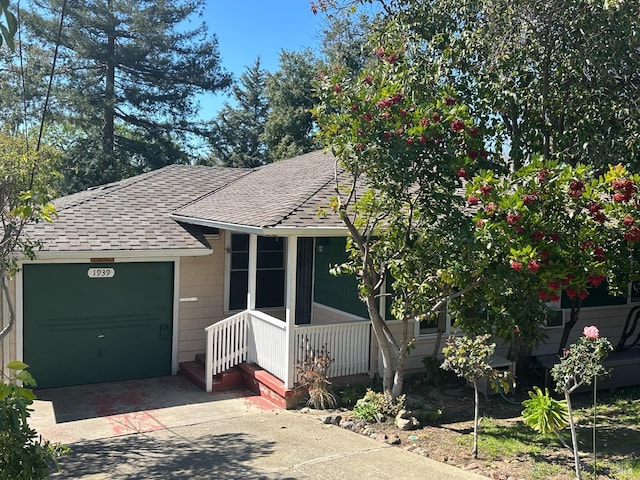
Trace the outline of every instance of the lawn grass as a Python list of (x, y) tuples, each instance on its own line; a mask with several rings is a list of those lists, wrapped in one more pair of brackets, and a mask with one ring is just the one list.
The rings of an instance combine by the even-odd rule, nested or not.
[[(597, 408), (596, 423), (597, 467), (599, 478), (610, 478), (618, 480), (640, 480), (640, 387), (626, 389), (622, 389), (613, 393), (599, 392)], [(478, 447), (480, 458), (486, 462), (505, 462), (530, 461), (534, 463), (528, 478), (535, 479), (559, 478), (572, 473), (572, 453), (562, 446), (555, 435), (540, 435), (528, 427), (520, 420), (515, 419), (506, 423), (489, 417), (483, 417), (481, 421)], [(586, 394), (575, 395), (575, 415), (577, 426), (579, 448), (585, 469), (583, 478), (593, 478), (593, 416), (592, 395)], [(472, 434), (459, 437), (457, 442), (470, 448), (472, 443)], [(561, 432), (566, 442), (570, 443), (570, 435), (568, 430)]]

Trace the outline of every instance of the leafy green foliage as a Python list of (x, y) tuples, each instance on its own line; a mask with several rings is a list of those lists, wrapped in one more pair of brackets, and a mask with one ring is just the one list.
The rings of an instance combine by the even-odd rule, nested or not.
[[(31, 389), (35, 385), (35, 381), (27, 370), (28, 366), (22, 362), (15, 361), (7, 364), (7, 369), (12, 372), (8, 383), (0, 383), (0, 480), (35, 480), (47, 478), (51, 467), (56, 467), (59, 457), (68, 453), (68, 449), (58, 444), (52, 444), (39, 438), (36, 431), (28, 426), (29, 408), (35, 398), (34, 394)], [(17, 380), (23, 382), (23, 386), (16, 385)]]
[(472, 338), (465, 335), (460, 337), (450, 337), (442, 350), (444, 357), (441, 368), (452, 371), (472, 384), (474, 389), (474, 438), (472, 450), (473, 457), (477, 459), (478, 451), (479, 417), (478, 408), (479, 404), (478, 381), (482, 378), (486, 378), (494, 389), (500, 388), (507, 393), (510, 387), (510, 372), (501, 372), (491, 367), (489, 361), (495, 350), (495, 343), (490, 343), (491, 335), (486, 334)]
[[(558, 302), (563, 291), (572, 302), (571, 321), (567, 323), (559, 350), (565, 346), (570, 330), (576, 323), (582, 302), (589, 294), (591, 289), (605, 283), (613, 294), (626, 294), (628, 283), (639, 276), (637, 263), (628, 260), (639, 256), (640, 227), (636, 208), (640, 178), (622, 166), (612, 166), (601, 174), (587, 164), (572, 166), (538, 158), (508, 177), (503, 177), (492, 171), (484, 171), (467, 184), (467, 203), (478, 209), (474, 219), (479, 239), (501, 259), (502, 278), (510, 278), (511, 288), (522, 284), (522, 299), (533, 298), (535, 302)], [(527, 325), (526, 321), (519, 321), (520, 327)], [(543, 316), (538, 315), (538, 326)]]
[[(484, 148), (480, 128), (472, 119), (466, 106), (457, 99), (454, 91), (437, 81), (437, 77), (420, 62), (410, 36), (400, 26), (392, 25), (380, 35), (370, 40), (369, 47), (375, 61), (357, 75), (346, 67), (327, 69), (319, 80), (320, 104), (313, 110), (318, 122), (320, 141), (338, 157), (342, 173), (338, 177), (338, 194), (331, 205), (340, 215), (351, 235), (346, 244), (351, 259), (339, 271), (358, 275), (361, 297), (367, 305), (385, 365), (384, 388), (399, 396), (402, 388), (403, 362), (411, 342), (409, 322), (438, 313), (447, 301), (474, 287), (484, 267), (485, 257), (474, 239), (471, 219), (462, 212), (463, 200), (459, 193), (462, 178), (489, 164), (489, 154)], [(395, 340), (377, 311), (378, 296), (383, 285), (387, 286), (386, 293), (393, 317), (403, 322), (403, 337)]]
[(9, 0), (0, 0), (0, 18), (4, 17), (4, 23), (0, 23), (0, 47), (4, 42), (12, 51), (15, 47), (14, 42), (14, 38), (17, 31), (18, 24), (17, 19), (9, 8)]
[(602, 363), (612, 349), (610, 342), (605, 337), (590, 337), (582, 335), (569, 349), (564, 351), (559, 363), (555, 365), (551, 370), (551, 375), (555, 383), (555, 387), (558, 393), (571, 393), (584, 384), (590, 385), (596, 377), (608, 374)]
[(479, 379), (484, 378), (490, 379), (495, 388), (499, 385), (505, 392), (509, 392), (510, 384), (508, 381), (508, 375), (495, 369), (490, 365), (489, 361), (495, 350), (495, 343), (491, 343), (491, 336), (487, 334), (473, 338), (466, 336), (453, 336), (449, 338), (446, 344), (442, 349), (444, 359), (440, 368), (454, 372), (455, 374), (473, 384), (475, 384)]
[(404, 395), (394, 398), (390, 392), (378, 392), (368, 389), (363, 398), (359, 399), (356, 403), (353, 413), (354, 417), (363, 420), (371, 422), (376, 421), (381, 418), (395, 418), (399, 411), (405, 408), (404, 403), (405, 399)]
[(539, 387), (534, 386), (532, 391), (528, 391), (529, 399), (522, 402), (524, 409), (522, 413), (522, 417), (525, 424), (534, 430), (542, 434), (553, 433), (557, 433), (567, 426), (568, 420), (568, 411), (566, 402), (557, 400), (549, 395), (549, 390), (545, 388), (544, 393)]
[[(623, 158), (630, 164), (638, 161), (638, 125), (640, 117), (638, 98), (638, 71), (640, 39), (637, 34), (637, 2), (604, 2), (596, 0), (577, 3), (565, 0), (552, 0), (531, 4), (514, 3), (508, 0), (400, 0), (385, 9), (388, 16), (402, 19), (422, 41), (425, 55), (455, 84), (476, 116), (483, 119), (494, 135), (499, 149), (507, 152), (516, 169), (525, 164), (536, 153), (568, 163), (589, 163), (604, 167)], [(593, 46), (588, 49), (582, 48), (586, 43)]]
[[(568, 350), (564, 350), (560, 362), (551, 369), (551, 375), (555, 383), (556, 391), (564, 394), (569, 416), (569, 422), (571, 433), (575, 472), (578, 480), (581, 478), (581, 462), (579, 456), (579, 446), (570, 395), (583, 384), (589, 385), (598, 377), (608, 373), (602, 363), (612, 349), (610, 342), (605, 337), (600, 337), (596, 326), (588, 326), (583, 329), (583, 335)], [(596, 404), (596, 395), (594, 385), (593, 407), (595, 412)], [(594, 440), (596, 426), (594, 422), (593, 429)], [(596, 447), (594, 443), (594, 459)]]
[(32, 150), (28, 150), (23, 139), (0, 133), (0, 220), (4, 227), (0, 236), (0, 271), (4, 274), (14, 274), (17, 267), (15, 254), (21, 253), (30, 258), (34, 256), (37, 244), (22, 236), (22, 230), (26, 224), (53, 220), (56, 214), (55, 209), (50, 201), (54, 194), (51, 184), (55, 182), (58, 153), (50, 149), (44, 148), (37, 153)]
[(311, 110), (314, 105), (318, 101), (318, 97), (314, 90), (314, 82), (317, 76), (321, 63), (309, 49), (299, 52), (282, 51), (279, 60), (279, 69), (268, 77), (266, 83), (266, 95), (268, 99), (269, 111), (262, 138), (268, 147), (269, 156), (273, 161), (290, 157), (318, 149), (318, 144), (313, 134), (315, 127)]

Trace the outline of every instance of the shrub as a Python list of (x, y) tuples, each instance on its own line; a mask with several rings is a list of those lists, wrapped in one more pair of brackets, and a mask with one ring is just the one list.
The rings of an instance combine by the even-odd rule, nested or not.
[(425, 379), (427, 383), (433, 385), (437, 387), (441, 385), (443, 381), (444, 377), (444, 372), (440, 367), (442, 362), (436, 358), (430, 357), (423, 357), (422, 362), (424, 366), (425, 370)]
[(399, 411), (405, 408), (405, 396), (403, 395), (394, 400), (390, 392), (381, 393), (368, 389), (363, 398), (357, 401), (354, 411), (354, 416), (362, 420), (371, 421), (377, 420), (382, 416), (393, 418), (397, 415)]
[(302, 349), (302, 359), (298, 362), (297, 368), (300, 385), (309, 387), (309, 398), (307, 402), (307, 406), (318, 409), (331, 409), (336, 407), (337, 403), (336, 399), (330, 388), (331, 383), (328, 379), (328, 370), (333, 360), (330, 356), (325, 344), (319, 349), (312, 347), (306, 338)]
[(522, 402), (524, 409), (522, 413), (523, 420), (525, 424), (534, 430), (542, 434), (555, 433), (560, 439), (564, 443), (561, 438), (559, 432), (566, 427), (568, 420), (568, 409), (566, 401), (560, 401), (550, 397), (549, 391), (546, 387), (544, 393), (539, 387), (534, 386), (532, 391), (528, 392), (530, 398)]
[[(51, 467), (57, 467), (57, 459), (68, 452), (68, 448), (57, 444), (52, 444), (39, 438), (36, 431), (29, 427), (28, 420), (30, 413), (29, 405), (33, 403), (35, 396), (30, 388), (36, 384), (33, 378), (26, 370), (27, 365), (21, 362), (13, 361), (6, 366), (12, 372), (7, 383), (0, 383), (0, 479), (23, 480), (38, 480), (47, 478)], [(16, 385), (16, 381), (22, 381), (24, 386)]]

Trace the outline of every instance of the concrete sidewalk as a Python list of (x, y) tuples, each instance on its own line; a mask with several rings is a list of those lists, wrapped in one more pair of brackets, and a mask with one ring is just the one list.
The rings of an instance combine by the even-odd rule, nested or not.
[(317, 479), (392, 479), (405, 478), (461, 480), (486, 478), (408, 452), (331, 425), (323, 425), (315, 415), (281, 410), (244, 390), (211, 394), (202, 392), (180, 377), (161, 378), (37, 391), (38, 397), (30, 424), (47, 439), (68, 444), (74, 452), (61, 461), (62, 472), (51, 475), (51, 479)]

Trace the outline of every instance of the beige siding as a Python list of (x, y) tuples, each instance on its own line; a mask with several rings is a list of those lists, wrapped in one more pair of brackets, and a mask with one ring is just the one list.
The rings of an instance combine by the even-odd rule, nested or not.
[[(621, 335), (631, 305), (585, 308), (581, 311), (579, 323), (573, 328), (568, 343), (574, 342), (581, 335), (585, 326), (596, 325), (600, 331), (601, 336), (606, 336), (615, 347)], [(424, 335), (416, 338), (415, 347), (410, 353), (406, 361), (406, 369), (408, 373), (419, 371), (423, 368), (422, 359), (432, 354), (436, 339), (435, 335)], [(547, 341), (533, 350), (533, 355), (553, 354), (557, 352), (562, 333), (562, 328), (550, 328), (545, 330), (548, 336)], [(389, 321), (388, 325), (395, 337), (400, 340), (402, 333), (402, 323), (397, 321)], [(380, 373), (382, 369), (380, 355), (374, 352), (372, 369)], [(497, 355), (505, 356), (509, 346), (499, 345), (496, 350)], [(446, 333), (442, 338), (440, 349), (448, 336)], [(375, 338), (372, 343), (375, 343)]]
[[(615, 347), (619, 339), (623, 330), (627, 316), (633, 305), (621, 305), (618, 306), (583, 308), (580, 314), (578, 322), (572, 330), (569, 340), (569, 344), (575, 341), (582, 333), (585, 326), (593, 325), (598, 327), (601, 336), (606, 336)], [(563, 329), (561, 328), (551, 328), (546, 330), (548, 337), (544, 344), (539, 346), (534, 350), (533, 354), (538, 355), (553, 354), (557, 352)], [(569, 312), (565, 312), (565, 319), (568, 319)]]
[(224, 232), (218, 237), (207, 237), (213, 251), (212, 255), (201, 257), (181, 257), (180, 262), (180, 276), (179, 299), (179, 318), (178, 347), (178, 362), (193, 360), (196, 354), (205, 352), (206, 337), (204, 328), (226, 317), (224, 310), (224, 273), (225, 269)]

